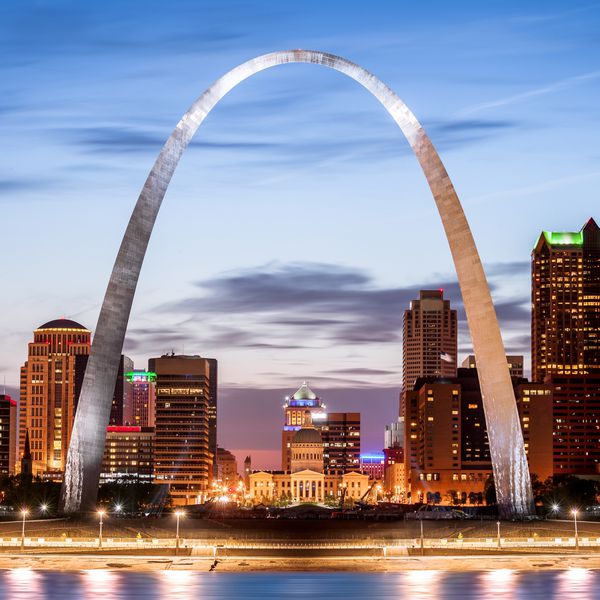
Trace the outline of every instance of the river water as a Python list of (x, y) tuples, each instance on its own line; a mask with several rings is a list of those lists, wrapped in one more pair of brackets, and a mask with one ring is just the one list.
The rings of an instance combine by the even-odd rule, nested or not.
[(600, 571), (581, 569), (554, 571), (523, 572), (504, 570), (473, 572), (413, 571), (399, 573), (301, 573), (297, 572), (241, 573), (215, 573), (184, 571), (164, 571), (141, 573), (105, 570), (94, 570), (75, 572), (37, 571), (17, 568), (0, 572), (0, 599), (5, 600), (71, 599), (98, 600), (142, 599), (147, 600), (197, 600), (271, 600), (294, 599), (328, 600), (431, 599), (534, 599), (587, 600), (600, 599)]

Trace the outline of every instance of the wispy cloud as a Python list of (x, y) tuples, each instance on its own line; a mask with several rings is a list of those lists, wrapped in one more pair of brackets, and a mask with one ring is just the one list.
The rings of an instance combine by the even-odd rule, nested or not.
[(457, 113), (457, 116), (463, 117), (487, 110), (524, 102), (532, 98), (554, 93), (587, 83), (600, 78), (600, 70), (596, 70), (587, 73), (562, 79), (539, 87), (528, 90), (523, 92), (467, 107)]
[[(180, 326), (181, 330), (198, 331), (201, 327), (203, 343), (211, 347), (239, 347), (291, 349), (361, 344), (400, 344), (403, 311), (422, 289), (443, 287), (445, 295), (458, 311), (462, 329), (467, 330), (458, 282), (447, 277), (419, 285), (403, 287), (382, 287), (364, 270), (336, 265), (316, 263), (274, 263), (252, 269), (231, 272), (195, 283), (198, 293), (165, 304), (152, 311), (185, 320)], [(523, 329), (529, 321), (529, 304), (527, 298), (513, 298), (496, 302), (496, 310), (507, 331)], [(499, 279), (527, 272), (527, 262), (497, 263), (487, 268), (493, 290)], [(157, 343), (162, 339), (158, 331), (137, 329), (130, 332), (133, 337), (152, 337)]]

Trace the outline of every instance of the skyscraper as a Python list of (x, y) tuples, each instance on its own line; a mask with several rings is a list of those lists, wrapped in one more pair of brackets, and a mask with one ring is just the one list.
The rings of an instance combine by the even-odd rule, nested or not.
[(166, 355), (149, 360), (149, 371), (156, 374), (156, 399), (154, 479), (157, 484), (168, 484), (174, 505), (185, 505), (201, 503), (205, 498), (213, 462), (209, 452), (209, 386), (210, 366), (207, 360), (198, 356), (176, 355)]
[(57, 319), (44, 324), (34, 331), (34, 341), (28, 344), (28, 358), (21, 370), (19, 434), (19, 458), (23, 456), (26, 436), (29, 431), (33, 475), (47, 474), (53, 477), (60, 478), (63, 472), (70, 440), (76, 405), (75, 384), (75, 365), (76, 357), (89, 354), (91, 332), (80, 324), (68, 319)]
[(457, 315), (456, 310), (450, 309), (450, 300), (444, 300), (442, 288), (438, 290), (420, 290), (419, 299), (411, 302), (410, 309), (404, 311), (403, 338), (403, 391), (412, 390), (417, 377), (436, 376), (445, 376), (452, 377), (456, 375), (457, 363)]
[(532, 376), (535, 381), (543, 381), (546, 375), (582, 375), (600, 372), (600, 229), (591, 217), (579, 232), (557, 232), (543, 231), (536, 242), (532, 255)]
[(119, 365), (113, 398), (110, 417), (109, 424), (113, 426), (120, 426), (124, 424), (124, 412), (131, 402), (132, 384), (126, 376), (126, 374), (132, 371), (134, 367), (133, 361), (128, 357), (122, 354)]
[(13, 475), (15, 471), (16, 451), (17, 403), (8, 394), (0, 394), (0, 476), (4, 476)]
[(209, 387), (208, 410), (209, 442), (209, 452), (212, 457), (212, 463), (211, 478), (217, 476), (217, 425), (218, 391), (218, 363), (216, 359), (212, 358), (206, 358), (209, 366)]
[(324, 447), (324, 472), (331, 474), (342, 474), (360, 470), (361, 435), (360, 437), (361, 424), (360, 413), (354, 412), (328, 412), (325, 419), (321, 421), (315, 419), (314, 423), (321, 434)]
[(591, 217), (579, 232), (557, 232), (543, 231), (537, 241), (532, 254), (532, 374), (534, 381), (544, 382), (553, 385), (554, 441), (553, 446), (554, 474), (596, 475), (600, 466), (600, 228)]
[(155, 423), (156, 381), (156, 373), (148, 371), (138, 370), (133, 370), (124, 374), (131, 386), (130, 401), (124, 408), (124, 425), (147, 427), (154, 427)]

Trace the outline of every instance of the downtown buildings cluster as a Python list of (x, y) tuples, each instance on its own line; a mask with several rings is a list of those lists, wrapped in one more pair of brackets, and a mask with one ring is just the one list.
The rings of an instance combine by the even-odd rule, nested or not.
[[(600, 229), (592, 218), (577, 232), (542, 232), (535, 244), (531, 258), (531, 351), (532, 381), (523, 378), (523, 356), (507, 356), (507, 367), (510, 371), (531, 474), (541, 480), (558, 475), (572, 475), (592, 478), (600, 476)], [(398, 421), (387, 428), (383, 461), (387, 492), (397, 501), (481, 503), (486, 482), (492, 473), (491, 458), (475, 357), (469, 356), (457, 369), (457, 316), (441, 290), (423, 291), (404, 314), (403, 350), (403, 383)]]
[[(215, 481), (222, 491), (241, 485), (251, 502), (288, 501), (321, 501), (343, 497), (361, 501), (376, 483), (382, 495), (399, 502), (482, 502), (485, 483), (493, 472), (475, 358), (469, 355), (458, 368), (458, 317), (441, 290), (423, 290), (404, 313), (402, 387), (398, 420), (386, 428), (383, 456), (361, 454), (360, 413), (330, 412), (305, 381), (295, 393), (285, 399), (280, 471), (253, 470), (248, 456), (240, 482), (235, 456), (217, 446), (217, 360), (195, 356), (167, 355), (149, 359), (147, 369), (137, 371), (129, 357), (122, 356), (116, 380), (101, 477), (102, 481), (145, 481), (163, 485), (175, 504), (196, 504), (206, 500)], [(523, 356), (507, 356), (507, 366), (511, 374), (531, 473), (542, 479), (558, 474), (599, 476), (600, 450), (600, 229), (591, 218), (579, 232), (542, 232), (532, 253), (532, 381), (523, 378)], [(18, 473), (23, 463), (35, 475), (54, 480), (62, 479), (80, 389), (91, 345), (91, 331), (73, 320), (59, 319), (37, 327), (21, 370), (20, 405), (6, 395), (0, 395), (0, 474)]]

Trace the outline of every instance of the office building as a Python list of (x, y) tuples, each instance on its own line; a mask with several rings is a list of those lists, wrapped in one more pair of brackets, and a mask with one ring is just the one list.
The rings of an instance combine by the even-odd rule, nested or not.
[(532, 255), (532, 377), (534, 381), (547, 383), (553, 387), (554, 438), (553, 457), (555, 474), (598, 475), (600, 464), (600, 228), (591, 217), (580, 231), (572, 232), (543, 231), (536, 242)]
[(217, 447), (216, 454), (216, 467), (217, 465), (216, 479), (218, 484), (228, 489), (237, 486), (239, 479), (236, 456), (229, 451), (223, 448)]
[(210, 366), (207, 360), (198, 356), (176, 355), (165, 355), (159, 358), (150, 358), (148, 371), (156, 373), (156, 407), (155, 430), (154, 477), (156, 484), (168, 484), (171, 497), (174, 505), (186, 505), (202, 503), (206, 497), (212, 466), (212, 458), (209, 452), (209, 422), (208, 415)]
[[(413, 502), (420, 501), (453, 502), (456, 498), (461, 502), (480, 502), (485, 483), (492, 471), (490, 451), (479, 383), (476, 369), (459, 369), (455, 378), (418, 378), (414, 390), (406, 395), (405, 432), (406, 445), (405, 456), (406, 490)], [(530, 471), (544, 479), (552, 474), (549, 449), (552, 444), (552, 424), (551, 420), (552, 388), (544, 384), (532, 384), (521, 378), (513, 378)]]
[(403, 391), (411, 391), (417, 378), (426, 376), (449, 377), (455, 376), (457, 367), (457, 315), (456, 310), (451, 309), (449, 300), (444, 299), (443, 290), (420, 290), (419, 299), (411, 301), (410, 308), (404, 312), (403, 329), (403, 374), (402, 387)]
[(536, 242), (532, 255), (532, 380), (543, 382), (548, 375), (572, 376), (600, 373), (600, 229), (593, 219), (589, 220), (579, 232), (559, 232), (543, 231)]
[(76, 406), (75, 383), (75, 366), (77, 357), (89, 355), (92, 332), (78, 323), (68, 319), (58, 319), (46, 323), (34, 331), (34, 340), (28, 344), (28, 358), (21, 370), (19, 421), (19, 460), (23, 456), (27, 432), (30, 440), (31, 464), (33, 475), (44, 475), (50, 478), (58, 479), (62, 477), (70, 440)]
[(322, 436), (324, 447), (324, 468), (326, 473), (332, 473), (340, 474), (358, 471), (360, 467), (361, 438), (360, 434), (361, 426), (360, 412), (327, 412), (325, 418), (314, 422)]
[(125, 425), (139, 426), (144, 427), (155, 427), (156, 393), (156, 374), (150, 371), (138, 370), (133, 370), (125, 373), (125, 377), (130, 386), (129, 402), (125, 404), (123, 417)]
[[(517, 377), (521, 378), (524, 377), (524, 357), (521, 355), (507, 355), (507, 364), (511, 377)], [(474, 355), (470, 355), (464, 359), (461, 365), (462, 368), (469, 368), (476, 369), (477, 367), (476, 360)]]
[(113, 426), (107, 426), (107, 434), (101, 476), (101, 482), (152, 482), (153, 476), (153, 456), (155, 431), (153, 427), (129, 426)]
[(15, 474), (17, 435), (17, 403), (8, 394), (0, 394), (0, 476), (8, 476)]

